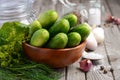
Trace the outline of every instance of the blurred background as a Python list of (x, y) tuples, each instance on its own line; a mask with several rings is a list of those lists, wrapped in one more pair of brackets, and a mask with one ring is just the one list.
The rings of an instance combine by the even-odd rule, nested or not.
[(61, 17), (66, 14), (69, 13), (73, 13), (77, 14), (78, 18), (80, 22), (87, 22), (91, 25), (95, 24), (98, 25), (102, 24), (101, 20), (102, 21), (104, 21), (102, 16), (101, 18), (101, 13), (103, 17), (104, 15), (105, 17), (105, 12), (104, 5), (102, 1), (103, 0), (34, 0), (32, 12), (33, 13), (37, 16), (42, 12), (50, 9), (56, 10), (59, 14), (60, 18)]
[[(94, 24), (99, 25), (101, 24), (101, 13), (103, 17), (104, 13), (104, 8), (102, 2), (102, 0), (0, 0), (0, 12), (1, 10), (0, 17), (0, 24), (1, 24), (7, 21), (21, 21), (27, 23), (27, 24), (32, 22), (33, 20), (37, 19), (37, 18), (40, 13), (45, 11), (48, 10), (52, 9), (57, 11), (59, 15), (59, 17), (61, 17), (66, 14), (71, 13), (75, 13), (77, 15), (80, 22), (86, 22), (91, 23), (91, 26), (94, 22)], [(94, 21), (93, 19), (94, 16)], [(97, 19), (97, 24), (96, 22)], [(29, 21), (26, 21), (27, 20)]]

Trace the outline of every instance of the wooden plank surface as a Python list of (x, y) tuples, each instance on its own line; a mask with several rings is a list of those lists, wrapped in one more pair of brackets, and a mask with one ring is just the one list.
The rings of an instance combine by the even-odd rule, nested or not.
[[(114, 25), (113, 24), (108, 27), (110, 28), (106, 28), (106, 42), (105, 46), (106, 44), (106, 48), (108, 55), (108, 56), (110, 63), (114, 69), (114, 74), (113, 74), (115, 78), (113, 79), (118, 80), (120, 80), (120, 74), (119, 76), (120, 72), (120, 46), (119, 48), (120, 42), (120, 26)], [(119, 15), (120, 11), (120, 1), (118, 0), (107, 0), (108, 5), (112, 15), (114, 15), (116, 17), (120, 17), (120, 13)]]
[(79, 64), (80, 59), (73, 64), (67, 67), (67, 79), (65, 80), (86, 80), (85, 77), (85, 73), (81, 72), (79, 68), (80, 67)]

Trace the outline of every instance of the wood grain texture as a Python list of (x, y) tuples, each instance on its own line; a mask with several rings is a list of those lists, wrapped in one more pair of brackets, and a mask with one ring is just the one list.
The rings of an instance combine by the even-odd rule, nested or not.
[[(100, 54), (104, 55), (104, 59), (103, 59), (99, 61), (93, 62), (94, 64), (93, 70), (92, 68), (87, 74), (87, 80), (113, 80), (113, 78), (112, 74), (109, 70), (111, 66), (109, 64), (107, 56), (105, 49), (106, 48), (102, 45), (99, 45), (99, 46), (95, 52), (99, 54)], [(104, 70), (100, 70), (100, 66), (104, 66), (106, 68), (104, 69), (108, 71), (106, 72), (108, 73), (104, 74)]]
[(120, 14), (120, 1), (118, 0), (106, 0), (107, 4), (108, 2), (109, 9), (113, 15), (114, 13), (116, 17), (120, 17), (119, 12)]
[(67, 80), (86, 80), (85, 75), (86, 74), (79, 69), (80, 68), (79, 63), (80, 60), (79, 60), (77, 61), (73, 64), (69, 66), (68, 65), (67, 72)]
[(64, 68), (57, 69), (55, 70), (61, 74), (59, 75), (61, 75), (59, 80), (66, 80), (66, 74), (67, 76), (66, 70), (67, 68), (66, 67)]
[[(120, 42), (120, 26), (114, 25), (115, 24), (110, 24), (108, 28), (105, 28), (106, 39), (105, 42), (106, 49), (108, 56), (109, 61), (111, 65), (114, 69), (113, 76), (114, 76), (114, 80), (120, 80), (120, 74), (119, 76), (120, 72), (120, 46), (119, 48)], [(116, 17), (120, 17), (120, 13), (119, 15), (120, 11), (120, 2), (119, 4), (120, 1), (118, 0), (106, 0), (107, 3), (110, 11), (112, 15), (114, 15)]]

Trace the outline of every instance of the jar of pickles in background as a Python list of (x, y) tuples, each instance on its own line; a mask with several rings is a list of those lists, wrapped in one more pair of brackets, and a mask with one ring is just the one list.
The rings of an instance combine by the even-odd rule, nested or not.
[(30, 18), (31, 12), (31, 8), (34, 1), (35, 0), (0, 0), (0, 25), (1, 27), (4, 22), (13, 21), (19, 21), (26, 24), (29, 24), (32, 19)]

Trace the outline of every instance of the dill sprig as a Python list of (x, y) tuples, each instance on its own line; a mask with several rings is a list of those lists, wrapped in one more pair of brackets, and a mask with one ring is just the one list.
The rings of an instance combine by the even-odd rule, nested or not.
[(12, 67), (0, 68), (0, 80), (58, 80), (60, 76), (59, 77), (59, 73), (58, 73), (52, 69), (50, 68), (46, 65), (42, 64), (38, 64), (34, 62), (30, 61), (28, 62), (30, 63), (25, 63), (15, 65), (17, 66)]

